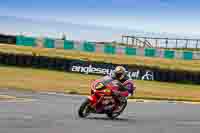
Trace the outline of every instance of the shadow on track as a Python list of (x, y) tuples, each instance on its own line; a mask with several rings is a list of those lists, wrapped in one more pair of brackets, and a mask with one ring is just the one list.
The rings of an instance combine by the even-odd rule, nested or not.
[(112, 119), (105, 117), (89, 117), (85, 118), (81, 118), (81, 119), (90, 120), (99, 120), (106, 121), (119, 122), (130, 122), (128, 123), (132, 122), (130, 123), (136, 123), (136, 120), (134, 119), (122, 118), (118, 118)]
[(84, 119), (95, 120), (102, 120), (115, 121), (128, 121), (128, 119), (126, 118), (117, 118), (113, 119), (102, 117), (89, 117)]

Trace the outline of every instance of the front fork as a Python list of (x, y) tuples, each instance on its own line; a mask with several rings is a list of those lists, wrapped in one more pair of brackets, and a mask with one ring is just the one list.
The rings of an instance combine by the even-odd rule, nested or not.
[(97, 99), (95, 95), (90, 95), (92, 96), (88, 96), (88, 98), (92, 106), (94, 106), (96, 104), (97, 100)]
[(90, 96), (88, 96), (88, 100), (89, 98), (91, 108), (96, 109), (96, 105), (98, 104), (101, 99), (100, 97), (99, 101), (96, 96), (94, 94)]

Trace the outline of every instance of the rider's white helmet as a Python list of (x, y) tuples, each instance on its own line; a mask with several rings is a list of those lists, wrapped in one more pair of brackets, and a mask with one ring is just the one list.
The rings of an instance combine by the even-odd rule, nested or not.
[(117, 66), (114, 71), (115, 77), (120, 80), (124, 78), (126, 74), (126, 69), (122, 66)]

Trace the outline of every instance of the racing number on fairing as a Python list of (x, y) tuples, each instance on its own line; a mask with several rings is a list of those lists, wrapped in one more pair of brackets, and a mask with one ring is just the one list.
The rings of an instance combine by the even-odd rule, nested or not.
[(104, 86), (104, 84), (102, 83), (98, 83), (95, 88), (95, 89), (99, 90), (97, 89), (102, 89)]

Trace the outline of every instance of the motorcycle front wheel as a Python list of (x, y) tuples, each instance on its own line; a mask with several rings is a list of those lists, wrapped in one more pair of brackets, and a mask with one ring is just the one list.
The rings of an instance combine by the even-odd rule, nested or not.
[(79, 108), (78, 112), (79, 116), (79, 117), (84, 118), (88, 116), (90, 112), (90, 103), (89, 99), (85, 99), (85, 100), (81, 105)]

